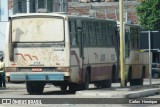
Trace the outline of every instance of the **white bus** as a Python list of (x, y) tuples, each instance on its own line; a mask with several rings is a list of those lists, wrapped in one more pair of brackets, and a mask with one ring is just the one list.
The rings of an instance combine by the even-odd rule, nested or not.
[[(124, 42), (125, 48), (125, 72), (126, 82), (130, 82), (130, 84), (131, 86), (136, 85), (143, 85), (143, 79), (148, 76), (149, 69), (148, 62), (148, 53), (145, 52), (145, 53), (140, 52), (140, 33), (142, 29), (139, 25), (131, 24), (124, 23), (124, 38), (125, 44)], [(118, 26), (119, 28), (119, 25)]]
[(10, 70), (10, 81), (17, 82), (26, 82), (26, 87), (29, 94), (38, 94), (43, 92), (44, 87), (46, 83), (51, 83), (56, 86), (60, 86), (61, 90), (66, 90), (68, 86), (70, 91), (74, 91), (82, 89), (89, 89), (89, 83), (94, 83), (98, 87), (104, 88), (107, 87), (111, 87), (111, 83), (112, 79), (116, 79), (117, 65), (119, 63), (117, 59), (117, 52), (118, 46), (116, 49), (117, 37), (116, 33), (117, 31), (117, 25), (116, 21), (103, 19), (91, 18), (92, 17), (72, 16), (63, 14), (49, 13), (35, 13), (33, 14), (23, 14), (17, 15), (10, 17), (10, 21), (8, 27), (8, 37), (5, 51), (5, 55), (6, 73)]

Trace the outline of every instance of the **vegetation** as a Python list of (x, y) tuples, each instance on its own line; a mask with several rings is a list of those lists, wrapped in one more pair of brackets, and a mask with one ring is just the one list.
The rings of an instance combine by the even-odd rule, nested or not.
[(139, 16), (140, 25), (145, 29), (147, 30), (160, 29), (160, 0), (145, 0), (141, 2), (139, 6), (137, 6), (136, 11), (137, 11), (137, 15)]

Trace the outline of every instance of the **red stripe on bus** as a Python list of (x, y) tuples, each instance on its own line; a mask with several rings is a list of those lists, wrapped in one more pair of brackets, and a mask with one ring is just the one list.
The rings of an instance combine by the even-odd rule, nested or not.
[(32, 60), (31, 56), (28, 54), (24, 54), (24, 55), (29, 57), (30, 60)]
[(37, 60), (38, 60), (37, 56), (31, 56), (34, 58)]
[(18, 56), (19, 54), (23, 59), (24, 60), (26, 61), (25, 56), (24, 58), (23, 54), (19, 53), (14, 54)]
[(17, 64), (13, 63), (12, 66), (15, 66)]

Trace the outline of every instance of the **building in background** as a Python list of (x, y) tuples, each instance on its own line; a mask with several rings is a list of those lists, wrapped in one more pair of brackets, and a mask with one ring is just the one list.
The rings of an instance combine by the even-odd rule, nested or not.
[(13, 14), (20, 13), (36, 13), (38, 10), (44, 8), (42, 9), (46, 9), (50, 12), (67, 12), (67, 0), (12, 0), (12, 2)]

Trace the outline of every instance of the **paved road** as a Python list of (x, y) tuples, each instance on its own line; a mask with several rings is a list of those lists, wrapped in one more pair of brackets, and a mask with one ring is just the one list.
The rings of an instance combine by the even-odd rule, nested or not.
[[(0, 98), (30, 98), (36, 98), (34, 99), (41, 98), (51, 98), (55, 99), (59, 98), (63, 99), (61, 98), (87, 98), (86, 100), (87, 102), (88, 98), (101, 98), (103, 99), (107, 97), (107, 96), (100, 95), (94, 96), (87, 95), (87, 96), (79, 94), (72, 93), (68, 91), (60, 91), (60, 89), (59, 88), (54, 86), (50, 84), (48, 84), (45, 86), (44, 93), (41, 95), (29, 95), (26, 90), (26, 87), (24, 83), (19, 84), (7, 83), (7, 88), (5, 89), (0, 89)], [(90, 88), (91, 89), (86, 91), (90, 92), (100, 92), (100, 93), (104, 91), (108, 90), (112, 91), (114, 89), (118, 90), (116, 92), (122, 93), (122, 89), (121, 91), (120, 84), (118, 83), (114, 83), (110, 89), (96, 89), (91, 83)], [(46, 104), (42, 105), (29, 105), (31, 107), (76, 107), (82, 107), (82, 104), (54, 104), (47, 105), (49, 104)], [(117, 105), (110, 104), (94, 104), (95, 102), (94, 100), (89, 102), (91, 102), (91, 104), (87, 104), (83, 105), (83, 106), (83, 107), (111, 107), (117, 107)], [(118, 104), (119, 107), (135, 107), (139, 105), (137, 104), (129, 104), (129, 102), (125, 102), (128, 104)], [(0, 107), (28, 107), (28, 105), (4, 105), (0, 105)], [(160, 84), (160, 80), (158, 79), (153, 79), (153, 82), (151, 83), (156, 84)], [(155, 107), (159, 107), (159, 105), (151, 105), (147, 104), (147, 107), (151, 107), (149, 106)], [(145, 85), (149, 85), (149, 81), (147, 78), (144, 83)], [(118, 102), (118, 99), (111, 99), (109, 98), (108, 100), (116, 102)], [(140, 105), (140, 107), (146, 107), (146, 105)], [(156, 98), (152, 96), (148, 98)], [(129, 87), (127, 87), (126, 90), (127, 91)], [(113, 96), (113, 98), (116, 98), (116, 96)], [(110, 94), (115, 94), (113, 93), (107, 93)], [(124, 90), (123, 90), (124, 93), (126, 91)], [(158, 98), (160, 98), (159, 95)], [(138, 88), (140, 87), (135, 87)], [(160, 85), (156, 85), (158, 86)], [(53, 101), (55, 101), (54, 99)], [(98, 99), (97, 102), (98, 103)]]

